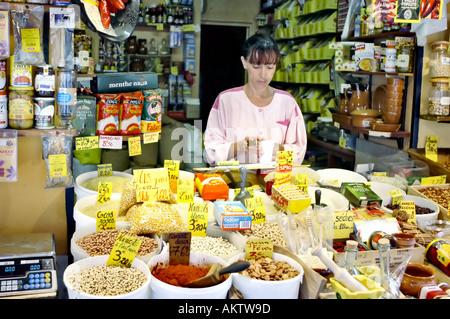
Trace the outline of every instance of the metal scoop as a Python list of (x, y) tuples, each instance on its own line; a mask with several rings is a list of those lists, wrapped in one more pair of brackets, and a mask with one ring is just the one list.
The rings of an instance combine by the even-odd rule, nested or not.
[(246, 168), (243, 166), (240, 167), (241, 179), (241, 183), (240, 192), (236, 195), (234, 199), (235, 201), (239, 201), (243, 203), (245, 206), (245, 199), (250, 198), (251, 198), (251, 194), (246, 190), (245, 189), (246, 177), (247, 175)]
[(247, 261), (237, 261), (228, 266), (223, 268), (220, 264), (212, 264), (208, 272), (205, 276), (195, 280), (186, 284), (186, 287), (195, 288), (199, 288), (212, 286), (217, 284), (222, 281), (222, 275), (230, 273), (240, 272), (248, 268), (251, 264)]

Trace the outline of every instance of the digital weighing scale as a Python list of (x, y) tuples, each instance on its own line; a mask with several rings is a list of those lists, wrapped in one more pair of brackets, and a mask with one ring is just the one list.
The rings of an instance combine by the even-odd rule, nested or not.
[(54, 238), (53, 234), (49, 233), (35, 233), (33, 234), (7, 235), (0, 235), (0, 298), (56, 298), (57, 294), (57, 289), (56, 256)]

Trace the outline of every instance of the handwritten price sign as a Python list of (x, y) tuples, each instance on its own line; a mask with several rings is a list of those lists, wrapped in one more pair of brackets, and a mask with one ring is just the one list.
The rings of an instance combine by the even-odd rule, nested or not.
[(102, 135), (100, 136), (99, 137), (99, 148), (104, 149), (122, 149), (123, 136), (112, 136)]
[(271, 240), (269, 239), (250, 239), (246, 241), (245, 252), (245, 259), (257, 259), (263, 257), (267, 257), (272, 258), (273, 254), (273, 244)]
[(199, 236), (204, 237), (206, 236), (208, 217), (208, 203), (190, 203), (188, 211), (188, 230), (195, 236)]
[(169, 233), (169, 264), (173, 265), (180, 264), (189, 265), (190, 254), (191, 232), (177, 232), (175, 233)]
[(136, 136), (134, 137), (130, 137), (128, 140), (129, 156), (134, 156), (141, 155), (142, 153), (140, 136)]
[(130, 267), (132, 264), (139, 250), (142, 241), (140, 239), (136, 238), (123, 234), (119, 233), (119, 234), (115, 242), (108, 259), (107, 264), (110, 265)]
[(266, 221), (265, 206), (264, 208), (263, 198), (261, 197), (253, 197), (255, 198), (251, 198), (245, 199), (245, 206), (251, 215), (252, 217), (252, 224), (255, 223), (262, 223)]
[(89, 136), (85, 137), (77, 137), (76, 140), (76, 150), (81, 150), (94, 149), (99, 148), (99, 136)]
[(437, 145), (438, 141), (438, 137), (434, 136), (427, 136), (426, 140), (425, 149), (425, 156), (431, 160), (433, 161), (437, 161), (438, 159), (438, 149)]
[(97, 232), (110, 229), (115, 229), (116, 227), (115, 211), (98, 211), (96, 215), (96, 224)]
[(190, 179), (178, 179), (177, 184), (177, 201), (180, 203), (192, 203), (194, 200), (194, 181)]
[(112, 164), (108, 163), (110, 164), (101, 164), (97, 165), (97, 167), (98, 177), (107, 176), (113, 176), (113, 173)]
[(98, 191), (97, 203), (99, 204), (107, 202), (111, 199), (112, 187), (112, 182), (99, 182)]

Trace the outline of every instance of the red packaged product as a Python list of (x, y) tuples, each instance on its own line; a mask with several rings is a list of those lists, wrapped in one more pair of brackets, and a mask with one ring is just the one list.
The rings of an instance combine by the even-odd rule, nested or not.
[(96, 94), (97, 102), (97, 135), (115, 135), (119, 134), (119, 124), (120, 104), (121, 98), (120, 94)]
[(119, 135), (136, 135), (141, 133), (141, 121), (142, 111), (144, 103), (144, 94), (140, 91), (130, 93), (121, 93), (122, 101), (120, 107), (120, 114)]

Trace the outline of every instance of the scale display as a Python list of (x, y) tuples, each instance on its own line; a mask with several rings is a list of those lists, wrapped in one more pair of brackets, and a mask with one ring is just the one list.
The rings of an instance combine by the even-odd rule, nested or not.
[(0, 298), (28, 297), (55, 297), (57, 290), (56, 257), (54, 246), (53, 234), (41, 233), (43, 234), (32, 234), (20, 235), (0, 236)]

